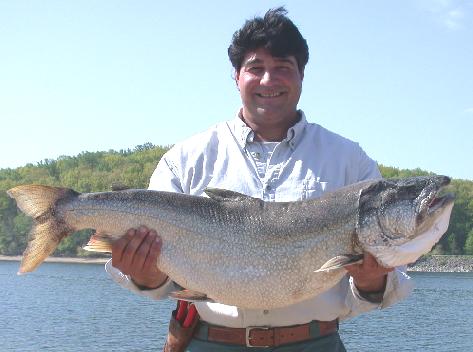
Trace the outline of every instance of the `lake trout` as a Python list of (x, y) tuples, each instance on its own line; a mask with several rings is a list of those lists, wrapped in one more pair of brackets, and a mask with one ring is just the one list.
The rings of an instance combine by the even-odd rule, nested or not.
[(130, 190), (81, 194), (70, 189), (36, 185), (21, 185), (6, 192), (15, 199), (20, 210), (35, 220), (18, 273), (32, 272), (50, 255), (65, 236), (82, 229), (96, 229), (85, 249), (101, 252), (110, 252), (113, 241), (123, 236), (128, 229), (143, 225), (156, 230), (162, 239), (162, 250), (156, 266), (174, 281), (187, 290), (185, 294), (177, 292), (171, 295), (180, 299), (190, 296), (195, 299), (213, 301), (245, 308), (271, 309), (295, 303), (310, 298), (332, 287), (347, 274), (344, 266), (362, 261), (364, 251), (371, 253), (382, 266), (395, 267), (413, 262), (429, 251), (447, 229), (454, 199), (451, 194), (440, 196), (439, 191), (451, 181), (446, 176), (427, 176), (402, 179), (372, 180), (350, 185), (316, 199), (291, 202), (267, 202), (232, 191), (219, 189), (205, 189), (206, 197), (148, 190)]

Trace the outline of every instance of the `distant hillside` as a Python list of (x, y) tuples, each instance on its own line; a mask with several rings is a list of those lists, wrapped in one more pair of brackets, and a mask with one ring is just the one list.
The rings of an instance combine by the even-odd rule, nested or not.
[[(30, 164), (14, 169), (0, 169), (0, 255), (18, 255), (22, 253), (26, 245), (27, 235), (32, 222), (17, 210), (16, 205), (6, 194), (5, 190), (20, 184), (33, 183), (69, 187), (81, 192), (93, 192), (110, 190), (112, 184), (118, 184), (125, 185), (132, 188), (146, 188), (151, 175), (162, 155), (167, 151), (169, 147), (155, 146), (150, 143), (146, 143), (133, 149), (103, 152), (84, 152), (76, 156), (64, 156), (55, 160), (47, 159), (35, 165)], [(456, 195), (456, 200), (449, 229), (447, 233), (432, 252), (436, 254), (473, 254), (473, 181), (463, 180), (453, 180), (451, 189)], [(55, 255), (62, 256), (90, 256), (95, 254), (84, 251), (80, 248), (87, 240), (90, 234), (84, 231), (77, 235), (66, 238), (56, 250)], [(417, 169), (411, 170), (401, 169), (379, 165), (384, 178), (403, 177), (431, 174), (427, 171)]]

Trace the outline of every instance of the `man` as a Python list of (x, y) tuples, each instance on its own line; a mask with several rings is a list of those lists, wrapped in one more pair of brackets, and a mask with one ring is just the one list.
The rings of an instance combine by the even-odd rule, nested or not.
[[(292, 201), (316, 197), (355, 182), (380, 176), (376, 163), (368, 157), (358, 145), (315, 124), (308, 123), (303, 112), (297, 108), (301, 92), (305, 66), (308, 60), (308, 46), (296, 26), (285, 16), (286, 12), (283, 8), (267, 11), (264, 18), (255, 18), (247, 22), (234, 35), (228, 51), (243, 105), (235, 119), (217, 125), (202, 133), (176, 145), (163, 156), (150, 180), (150, 189), (201, 195), (206, 187), (215, 187), (233, 190), (268, 201)], [(371, 255), (365, 254), (364, 263), (346, 268), (349, 274), (338, 284), (323, 294), (298, 304), (272, 310), (245, 309), (214, 303), (195, 303), (201, 319), (198, 331), (188, 346), (188, 351), (245, 351), (246, 345), (269, 346), (267, 350), (290, 351), (345, 351), (337, 330), (339, 319), (345, 319), (373, 309), (386, 307), (407, 296), (412, 289), (410, 279), (398, 269), (380, 267)], [(123, 286), (152, 298), (161, 299), (177, 287), (155, 265), (161, 246), (158, 229), (140, 228), (129, 230), (126, 237), (114, 244), (112, 259), (106, 266), (107, 271)]]

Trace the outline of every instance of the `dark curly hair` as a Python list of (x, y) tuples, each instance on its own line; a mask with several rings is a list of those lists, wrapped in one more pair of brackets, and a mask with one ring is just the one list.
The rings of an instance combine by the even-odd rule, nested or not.
[(308, 60), (309, 56), (307, 43), (293, 22), (286, 16), (287, 12), (284, 7), (274, 8), (267, 11), (263, 18), (257, 17), (246, 21), (242, 28), (236, 31), (233, 36), (231, 44), (228, 49), (228, 54), (234, 69), (238, 72), (241, 68), (244, 57), (249, 51), (261, 48), (267, 49), (274, 57), (284, 57), (292, 55), (295, 57), (298, 65), (299, 71), (302, 72)]

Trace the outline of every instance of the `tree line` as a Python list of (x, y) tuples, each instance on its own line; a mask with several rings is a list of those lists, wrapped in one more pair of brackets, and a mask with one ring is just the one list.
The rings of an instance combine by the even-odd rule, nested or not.
[[(8, 197), (5, 191), (17, 185), (33, 183), (56, 186), (68, 187), (80, 192), (95, 192), (111, 190), (111, 185), (122, 185), (132, 188), (146, 188), (150, 177), (161, 157), (170, 148), (165, 146), (157, 146), (147, 143), (131, 149), (117, 151), (83, 152), (76, 156), (62, 156), (55, 160), (45, 159), (35, 165), (31, 164), (13, 169), (0, 169), (0, 255), (20, 255), (26, 246), (29, 231), (32, 221), (18, 210), (14, 201)], [(448, 231), (434, 248), (432, 253), (439, 254), (468, 254), (473, 255), (473, 181), (454, 179), (449, 187), (451, 192), (455, 193), (456, 199)], [(55, 253), (56, 256), (97, 256), (97, 253), (84, 251), (82, 247), (87, 241), (91, 233), (89, 229), (63, 239)], [(419, 169), (410, 170), (380, 165), (381, 174), (386, 178), (415, 176), (432, 174), (427, 171)]]

